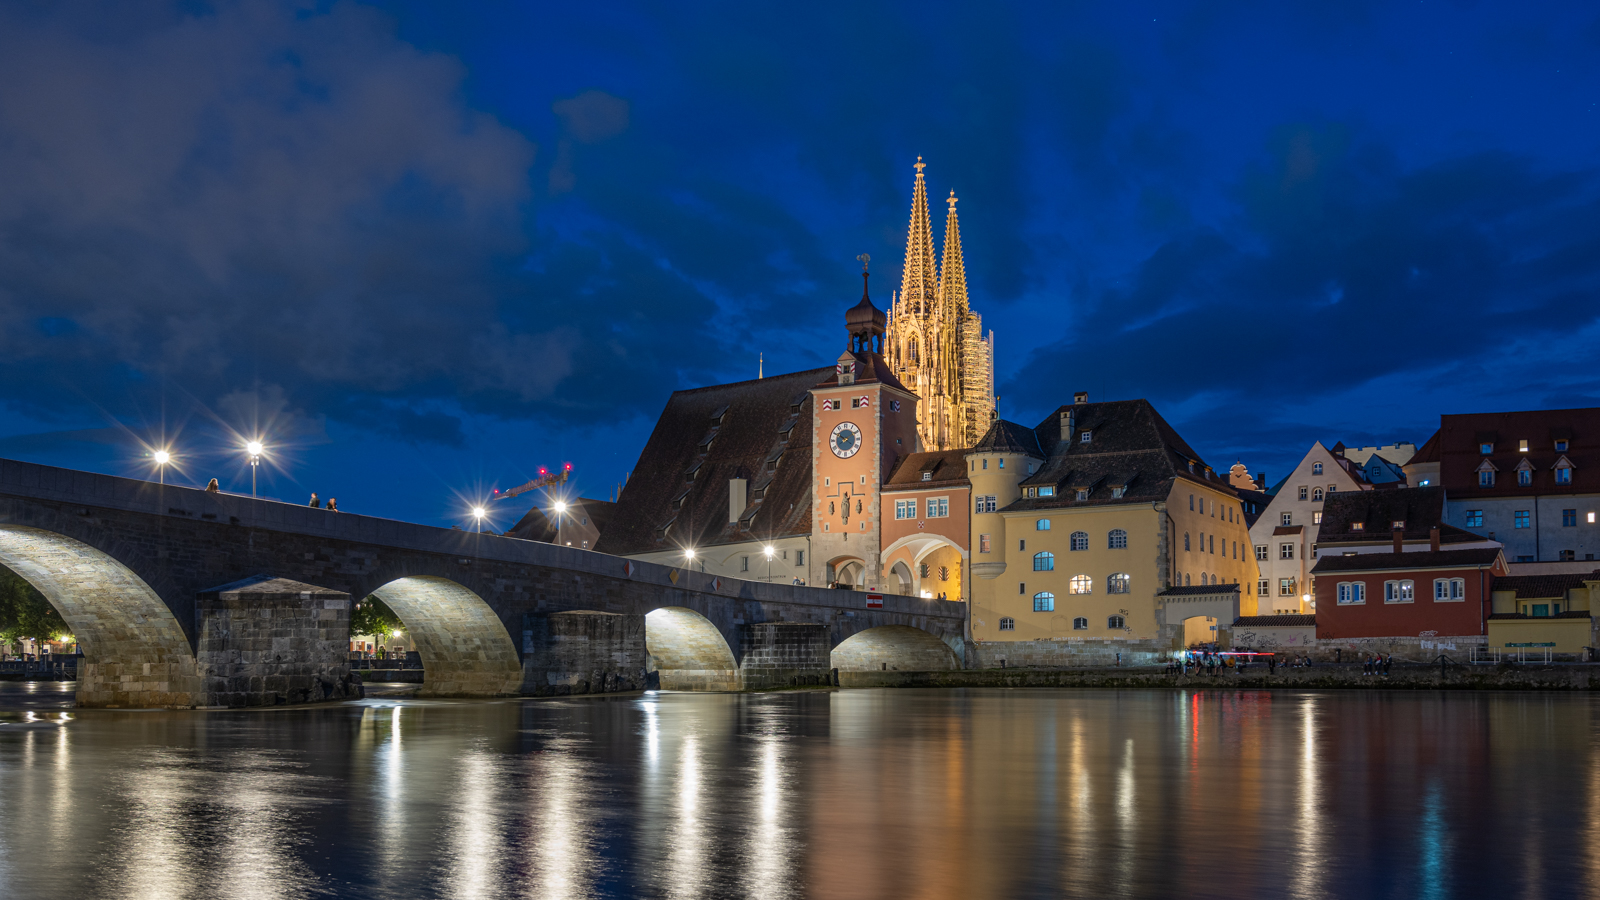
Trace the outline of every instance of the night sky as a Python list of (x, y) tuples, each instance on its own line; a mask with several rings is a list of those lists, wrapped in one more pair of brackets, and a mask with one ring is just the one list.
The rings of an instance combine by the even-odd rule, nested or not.
[[(945, 195), (957, 191), (972, 304), (996, 334), (1001, 415), (1031, 425), (1082, 389), (1097, 398), (1147, 397), (1216, 468), (1241, 460), (1277, 480), (1312, 443), (1425, 441), (1443, 413), (1600, 405), (1600, 9), (1593, 3), (1202, 2), (869, 4), (410, 2), (388, 4), (4, 3), (0, 20), (0, 456), (133, 476), (150, 473), (146, 450), (168, 441), (183, 465), (168, 480), (249, 490), (242, 440), (261, 432), (270, 446), (262, 493), (301, 503), (313, 489), (348, 510), (432, 523), (461, 522), (470, 497), (570, 460), (582, 493), (605, 498), (633, 464), (670, 390), (753, 377), (829, 364), (844, 346), (843, 312), (860, 295), (857, 254), (870, 252), (879, 307), (899, 284), (915, 158), (923, 155), (940, 243)], [(501, 527), (527, 507), (502, 505)]]

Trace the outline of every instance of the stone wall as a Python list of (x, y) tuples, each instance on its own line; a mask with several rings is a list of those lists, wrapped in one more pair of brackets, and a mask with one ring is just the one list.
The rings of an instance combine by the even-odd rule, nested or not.
[(784, 687), (825, 685), (830, 683), (830, 655), (831, 645), (827, 628), (819, 624), (777, 622), (748, 624), (741, 627), (741, 661), (740, 670), (743, 689), (758, 690)]
[(583, 612), (531, 613), (522, 617), (523, 675), (520, 693), (533, 696), (598, 693), (643, 690), (655, 682), (647, 676), (647, 658), (644, 616)]
[(350, 675), (348, 647), (351, 604), (347, 594), (284, 579), (259, 576), (200, 593), (197, 606), (199, 646), (196, 656), (202, 689), (194, 705), (212, 707), (253, 707), (360, 698), (362, 690)]
[(1296, 669), (1280, 667), (1271, 675), (1263, 665), (1216, 676), (1167, 674), (1163, 668), (1088, 668), (1069, 670), (1025, 669), (997, 669), (932, 672), (840, 672), (840, 685), (849, 688), (897, 687), (1130, 688), (1211, 690), (1314, 689), (1406, 690), (1519, 690), (1600, 691), (1600, 665), (1452, 665), (1443, 671), (1437, 666), (1397, 665), (1387, 677), (1363, 675), (1359, 665), (1327, 665)]
[(976, 668), (984, 669), (1013, 668), (1062, 668), (1092, 666), (1116, 666), (1120, 653), (1122, 665), (1129, 666), (1165, 663), (1173, 654), (1167, 641), (1157, 639), (1135, 640), (1085, 639), (1071, 640), (1048, 640), (1001, 642), (974, 642), (974, 658), (971, 663)]

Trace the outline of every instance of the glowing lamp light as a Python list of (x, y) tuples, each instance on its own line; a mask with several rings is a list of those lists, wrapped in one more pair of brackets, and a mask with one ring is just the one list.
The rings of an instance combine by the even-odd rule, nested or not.
[(399, 637), (403, 635), (403, 629), (396, 629), (391, 633), (395, 637)]
[(165, 465), (169, 463), (171, 456), (166, 450), (158, 450), (153, 453), (152, 457), (155, 463), (159, 465)]
[(475, 506), (472, 510), (473, 517), (481, 519), (486, 515), (486, 511), (484, 507), (480, 506)]
[(258, 441), (251, 441), (246, 444), (246, 449), (249, 454), (253, 456), (257, 456), (261, 455), (264, 449), (262, 442)]
[(684, 552), (685, 558), (689, 560), (692, 560), (696, 558), (696, 553), (694, 549), (690, 548), (686, 548)]
[(566, 503), (562, 501), (556, 501), (553, 505), (554, 511), (559, 515), (565, 513), (568, 507)]
[(763, 549), (764, 556), (769, 560), (774, 558), (776, 554), (775, 548), (769, 545)]

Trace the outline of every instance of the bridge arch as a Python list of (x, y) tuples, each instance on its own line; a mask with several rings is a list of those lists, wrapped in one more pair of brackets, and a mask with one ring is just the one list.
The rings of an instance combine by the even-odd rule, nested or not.
[(669, 690), (737, 690), (741, 687), (737, 662), (727, 640), (711, 621), (696, 611), (682, 607), (660, 607), (645, 615), (645, 638), (650, 670), (658, 672), (661, 688)]
[(869, 671), (934, 671), (959, 669), (960, 662), (952, 649), (936, 635), (916, 627), (901, 625), (886, 625), (862, 630), (838, 644), (830, 654), (831, 666), (842, 672)]
[(518, 694), (522, 679), (522, 667), (515, 643), (498, 615), (477, 593), (450, 579), (432, 576), (406, 576), (393, 580), (372, 591), (401, 618), (416, 645), (424, 667), (423, 696), (501, 696)]
[(82, 541), (55, 532), (28, 526), (0, 524), (0, 562), (30, 582), (56, 609), (73, 630), (84, 655), (80, 662), (77, 703), (86, 707), (183, 707), (195, 705), (201, 689), (195, 654), (178, 621), (164, 600), (135, 572), (109, 554)]

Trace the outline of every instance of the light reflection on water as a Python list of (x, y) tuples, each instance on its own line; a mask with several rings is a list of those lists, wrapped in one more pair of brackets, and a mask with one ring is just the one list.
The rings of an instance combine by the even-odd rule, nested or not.
[(539, 897), (960, 898), (1005, 897), (1331, 897), (1578, 896), (1600, 894), (1600, 765), (1595, 744), (1600, 701), (1583, 695), (1005, 691), (868, 691), (730, 695), (657, 694), (519, 702), (380, 700), (310, 709), (227, 713), (62, 711), (15, 703), (0, 686), (0, 893), (9, 898)]

